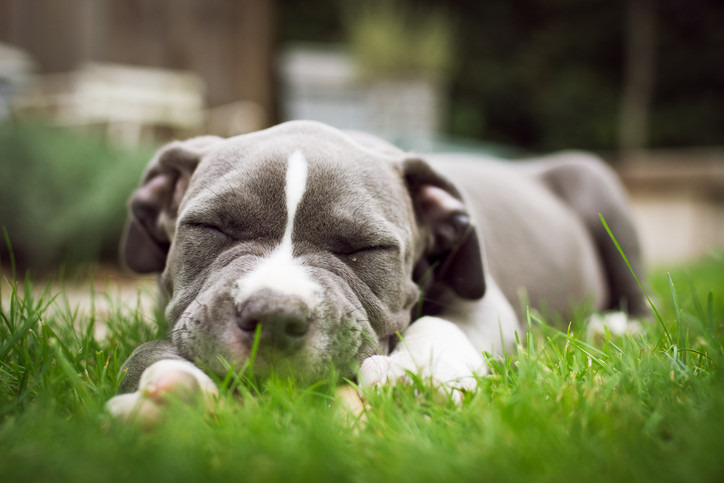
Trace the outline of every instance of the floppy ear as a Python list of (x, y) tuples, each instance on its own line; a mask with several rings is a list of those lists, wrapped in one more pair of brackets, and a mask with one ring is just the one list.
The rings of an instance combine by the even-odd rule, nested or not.
[(173, 142), (160, 149), (151, 161), (143, 177), (141, 185), (133, 194), (129, 201), (129, 217), (121, 244), (121, 258), (129, 268), (139, 273), (161, 272), (165, 268), (166, 258), (175, 227), (175, 222), (180, 204), (185, 194), (191, 177), (203, 155), (222, 138), (205, 136), (181, 142)]
[(437, 173), (425, 162), (419, 159), (413, 159), (403, 162), (403, 169), (417, 219), (423, 235), (427, 238), (425, 250), (415, 269), (414, 280), (425, 288), (441, 283), (450, 287), (458, 296), (469, 299), (477, 299), (482, 297), (486, 290), (481, 249), (474, 225), (458, 191), (451, 183)]

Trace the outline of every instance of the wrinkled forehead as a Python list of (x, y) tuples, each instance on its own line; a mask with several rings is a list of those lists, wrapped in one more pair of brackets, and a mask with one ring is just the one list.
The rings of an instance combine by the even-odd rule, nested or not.
[[(272, 129), (249, 135), (229, 139), (203, 159), (194, 175), (187, 197), (218, 206), (224, 203), (244, 204), (250, 209), (257, 210), (285, 211), (290, 192), (299, 191), (300, 199), (298, 206), (300, 214), (329, 213), (336, 218), (353, 216), (361, 222), (365, 220), (374, 223), (384, 219), (399, 224), (408, 219), (409, 197), (403, 181), (400, 160), (387, 153), (376, 152), (359, 145), (340, 132), (322, 130)], [(290, 169), (296, 156), (304, 166), (304, 177)]]

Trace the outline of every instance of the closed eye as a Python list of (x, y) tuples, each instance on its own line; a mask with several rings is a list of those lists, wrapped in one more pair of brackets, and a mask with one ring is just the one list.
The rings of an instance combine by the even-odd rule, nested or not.
[(186, 222), (182, 225), (190, 229), (202, 231), (207, 232), (213, 234), (217, 236), (222, 236), (228, 239), (234, 238), (231, 236), (218, 226), (210, 223), (202, 222)]
[(352, 257), (370, 255), (377, 253), (399, 251), (398, 247), (391, 245), (369, 245), (371, 246), (350, 247), (335, 250), (334, 253), (339, 256)]

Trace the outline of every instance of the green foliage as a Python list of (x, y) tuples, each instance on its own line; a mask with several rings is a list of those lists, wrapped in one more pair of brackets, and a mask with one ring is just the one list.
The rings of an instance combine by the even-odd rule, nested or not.
[[(71, 310), (52, 312), (46, 308), (54, 294), (33, 295), (30, 285), (4, 284), (0, 320), (0, 472), (4, 481), (419, 481), (450, 479), (465, 481), (721, 481), (724, 471), (721, 458), (724, 402), (724, 258), (719, 256), (676, 271), (655, 273), (650, 284), (663, 323), (651, 323), (637, 336), (608, 336), (598, 341), (587, 340), (581, 319), (563, 333), (532, 313), (528, 319), (530, 329), (514, 356), (490, 360), (491, 374), (480, 379), (480, 391), (468, 394), (459, 408), (417, 378), (408, 386), (389, 387), (366, 395), (369, 404), (364, 425), (349, 417), (334, 396), (334, 381), (305, 389), (282, 379), (258, 384), (229, 377), (224, 381), (221, 398), (209, 414), (183, 405), (170, 405), (166, 421), (149, 433), (111, 419), (102, 406), (114, 392), (121, 363), (139, 342), (159, 337), (160, 325), (143, 320), (138, 311), (120, 308), (105, 321), (81, 317)], [(109, 323), (109, 334), (99, 342), (93, 338), (93, 324)]]
[[(61, 262), (76, 263), (116, 258), (117, 247), (126, 214), (126, 200), (137, 183), (143, 168), (150, 157), (150, 151), (130, 152), (110, 145), (99, 136), (68, 131), (39, 124), (19, 123), (0, 124), (0, 225), (8, 230), (19, 265), (24, 268), (46, 269)], [(0, 255), (7, 261), (7, 250), (3, 242)]]
[(450, 21), (441, 11), (414, 9), (402, 2), (375, 1), (360, 3), (347, 3), (346, 22), (349, 40), (353, 54), (360, 67), (361, 73), (365, 78), (429, 77), (435, 80), (442, 80), (449, 72), (453, 62), (453, 41)]
[[(455, 41), (447, 60), (449, 67), (450, 109), (447, 117), (449, 134), (538, 150), (578, 148), (608, 150), (618, 147), (617, 135), (624, 80), (624, 55), (626, 3), (601, 0), (456, 0), (445, 3), (446, 21)], [(654, 89), (650, 117), (650, 139), (652, 147), (667, 147), (721, 145), (724, 141), (721, 127), (724, 123), (724, 70), (721, 26), (724, 21), (724, 3), (707, 0), (656, 2), (656, 41)], [(281, 5), (281, 36), (288, 41), (340, 42), (344, 40), (345, 6), (350, 2), (324, 0), (319, 8), (311, 8), (303, 0), (282, 0)], [(407, 56), (416, 56), (415, 45), (425, 38), (426, 25), (415, 19), (409, 19), (406, 28), (395, 33), (388, 27), (391, 15), (383, 13), (373, 18), (374, 8), (365, 7), (368, 15), (359, 21), (373, 32), (367, 35), (376, 39), (362, 56), (373, 64), (377, 62), (394, 68), (394, 58), (404, 66), (408, 58), (397, 54), (403, 44)], [(441, 2), (432, 0), (396, 0), (397, 9), (439, 10)]]
[[(626, 39), (626, 3), (601, 0), (524, 0), (513, 2), (502, 0), (459, 0), (455, 5), (459, 46), (456, 54), (462, 60), (451, 77), (452, 97), (449, 127), (454, 134), (489, 140), (539, 150), (563, 149), (567, 148), (612, 149), (618, 146), (617, 134), (624, 78), (624, 43)], [(718, 86), (724, 83), (724, 69), (720, 60), (724, 46), (718, 26), (724, 18), (724, 8), (721, 3), (706, 1), (656, 3), (656, 42), (654, 90), (650, 115), (650, 139), (652, 147), (719, 145), (724, 141), (720, 126), (724, 124), (724, 93)]]
[(514, 3), (495, 0), (487, 2), (465, 1), (458, 12), (460, 45), (459, 55), (466, 60), (452, 78), (452, 96), (451, 129), (455, 134), (487, 139), (532, 149), (543, 150), (575, 147), (592, 149), (613, 148), (616, 144), (616, 129), (622, 84), (624, 11), (622, 5), (596, 0), (587, 2), (526, 0)]

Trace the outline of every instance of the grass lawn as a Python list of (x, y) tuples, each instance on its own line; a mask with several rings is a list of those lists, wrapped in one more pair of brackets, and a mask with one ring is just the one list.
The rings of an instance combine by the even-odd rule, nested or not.
[(724, 254), (670, 272), (658, 271), (649, 276), (652, 297), (661, 316), (637, 336), (610, 337), (598, 342), (587, 341), (583, 322), (561, 332), (532, 317), (530, 333), (521, 338), (519, 352), (506, 360), (491, 360), (492, 375), (481, 379), (479, 392), (466, 395), (462, 408), (442, 399), (420, 382), (368, 395), (365, 425), (348, 416), (329, 383), (301, 389), (286, 381), (271, 381), (261, 385), (231, 377), (223, 381), (222, 397), (210, 413), (183, 405), (172, 406), (165, 422), (151, 432), (115, 421), (104, 411), (104, 403), (114, 394), (119, 366), (139, 343), (163, 335), (162, 323), (149, 323), (135, 310), (121, 307), (105, 321), (110, 327), (104, 340), (93, 339), (95, 321), (69, 309), (52, 314), (44, 309), (56, 294), (33, 297), (31, 287), (5, 282), (0, 325), (0, 481), (353, 481), (693, 481), (724, 481)]

